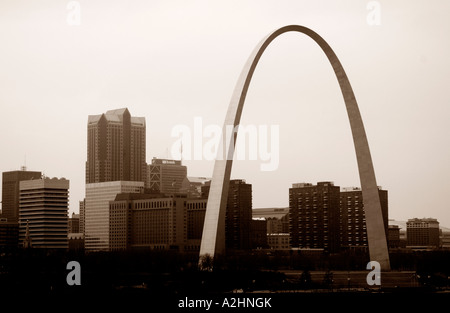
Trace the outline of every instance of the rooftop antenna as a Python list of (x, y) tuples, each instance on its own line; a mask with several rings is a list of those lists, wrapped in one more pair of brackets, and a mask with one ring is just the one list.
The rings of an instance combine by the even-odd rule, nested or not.
[(21, 170), (24, 171), (28, 170), (27, 169), (26, 164), (26, 155), (25, 153), (24, 160), (24, 165), (21, 166)]

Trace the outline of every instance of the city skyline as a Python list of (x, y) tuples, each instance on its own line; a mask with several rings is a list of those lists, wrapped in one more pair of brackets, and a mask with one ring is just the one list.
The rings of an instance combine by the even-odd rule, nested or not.
[[(3, 151), (0, 167), (2, 172), (20, 169), (25, 163), (29, 170), (40, 171), (49, 176), (65, 177), (71, 181), (69, 214), (78, 211), (78, 202), (84, 198), (88, 115), (127, 107), (133, 115), (146, 117), (147, 164), (154, 157), (171, 158), (168, 152), (176, 138), (171, 137), (171, 130), (177, 125), (192, 125), (196, 117), (201, 117), (204, 125), (213, 124), (222, 125), (223, 117), (242, 66), (256, 43), (268, 32), (280, 26), (293, 23), (315, 28), (333, 47), (351, 80), (366, 128), (378, 184), (390, 192), (389, 218), (404, 220), (415, 217), (434, 217), (444, 226), (450, 225), (449, 206), (445, 197), (448, 187), (450, 148), (446, 141), (450, 134), (448, 96), (443, 84), (450, 65), (446, 57), (450, 49), (445, 32), (435, 31), (450, 28), (444, 14), (450, 6), (442, 1), (431, 7), (415, 2), (391, 4), (381, 1), (381, 24), (368, 26), (366, 2), (344, 2), (315, 4), (283, 2), (277, 10), (267, 1), (252, 15), (256, 3), (216, 5), (200, 2), (192, 7), (177, 3), (154, 6), (140, 2), (134, 7), (103, 2), (92, 4), (81, 1), (81, 22), (79, 26), (66, 25), (67, 7), (50, 0), (45, 5), (6, 1), (0, 5), (2, 32), (6, 48), (0, 53), (3, 70), (0, 77), (5, 87), (0, 99), (7, 116), (20, 117), (20, 124), (12, 117), (1, 124)], [(264, 172), (259, 171), (260, 161), (240, 161), (233, 164), (232, 178), (243, 178), (253, 185), (254, 207), (288, 207), (288, 187), (293, 183), (332, 180), (343, 186), (359, 186), (356, 161), (341, 97), (331, 69), (315, 46), (306, 39), (287, 35), (280, 38), (277, 48), (269, 49), (257, 68), (241, 124), (280, 124), (280, 166), (276, 171)], [(212, 177), (213, 161), (183, 161), (189, 176)], [(276, 102), (278, 110), (260, 110)], [(232, 14), (235, 18), (233, 24), (226, 18)]]

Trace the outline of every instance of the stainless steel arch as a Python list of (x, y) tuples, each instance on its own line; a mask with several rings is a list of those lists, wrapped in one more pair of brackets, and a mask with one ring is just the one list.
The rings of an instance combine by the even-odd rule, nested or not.
[[(363, 123), (355, 97), (346, 73), (336, 55), (324, 39), (309, 28), (297, 25), (289, 25), (273, 31), (260, 42), (253, 51), (245, 65), (236, 84), (228, 109), (224, 125), (224, 129), (229, 125), (235, 127), (239, 124), (247, 92), (253, 73), (260, 58), (267, 47), (275, 38), (284, 33), (293, 31), (302, 33), (310, 37), (322, 48), (333, 68), (341, 89), (349, 118), (355, 149), (364, 203), (370, 260), (379, 262), (382, 270), (390, 270), (389, 255), (378, 190), (369, 147)], [(200, 262), (206, 254), (212, 257), (216, 254), (225, 253), (225, 214), (234, 150), (235, 139), (232, 135), (227, 144), (227, 157), (222, 159), (216, 159), (208, 199), (200, 251)]]

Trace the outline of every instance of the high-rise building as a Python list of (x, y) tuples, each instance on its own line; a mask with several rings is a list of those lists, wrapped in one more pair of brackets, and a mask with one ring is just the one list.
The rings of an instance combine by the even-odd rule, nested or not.
[(388, 225), (388, 247), (392, 249), (399, 248), (400, 246), (400, 229), (398, 225)]
[(187, 199), (186, 208), (187, 206), (187, 236), (188, 240), (197, 240), (198, 247), (200, 246), (200, 242), (202, 235), (206, 210), (207, 203), (207, 199), (203, 198), (199, 198), (197, 199)]
[(268, 247), (267, 236), (267, 221), (266, 219), (262, 217), (263, 218), (252, 218), (251, 222), (250, 231), (250, 243), (251, 249), (264, 249)]
[(68, 233), (80, 233), (80, 215), (78, 214), (72, 213), (72, 215), (68, 220)]
[(113, 181), (140, 181), (145, 182), (146, 176), (146, 126), (144, 117), (132, 117), (127, 108), (111, 110), (99, 115), (92, 115), (88, 116), (87, 145), (86, 180), (86, 184)]
[(19, 219), (19, 197), (20, 191), (19, 187), (20, 181), (28, 180), (33, 179), (40, 179), (43, 173), (36, 171), (31, 171), (21, 170), (19, 171), (15, 171), (3, 172), (2, 177), (2, 218), (6, 218), (8, 222), (18, 223)]
[(18, 223), (12, 222), (8, 222), (6, 218), (0, 218), (0, 250), (3, 249), (14, 249), (18, 247), (18, 237), (19, 239), (18, 232)]
[(68, 248), (68, 214), (69, 180), (53, 178), (43, 178), (20, 182), (19, 213), (19, 244), (24, 241), (28, 229), (33, 248)]
[[(225, 216), (225, 239), (226, 249), (235, 250), (246, 250), (251, 249), (251, 239), (250, 235), (252, 216), (252, 185), (246, 183), (246, 181), (242, 179), (236, 179), (234, 180), (230, 180), (228, 194), (226, 211)], [(210, 183), (208, 182), (201, 187), (203, 197), (208, 197), (210, 188)]]
[(175, 249), (180, 251), (184, 250), (187, 238), (186, 215), (186, 195), (167, 195), (155, 193), (151, 194), (143, 194), (121, 193), (116, 196), (115, 200), (109, 202), (110, 210), (109, 222), (110, 224), (109, 240), (110, 250), (123, 250), (131, 248), (141, 248), (162, 250)]
[(187, 177), (187, 167), (182, 165), (181, 161), (177, 160), (159, 159), (153, 157), (152, 163), (148, 165), (147, 172), (146, 188), (148, 188), (154, 191), (167, 194), (172, 193), (179, 193), (182, 188), (183, 183)]
[(440, 245), (440, 236), (439, 223), (436, 219), (432, 218), (414, 218), (408, 220), (406, 224), (407, 232), (407, 247), (420, 249), (425, 248), (438, 248)]
[[(353, 248), (360, 247), (367, 248), (368, 244), (367, 237), (366, 221), (365, 217), (363, 197), (361, 188), (357, 187), (344, 187), (340, 194), (340, 244), (342, 248)], [(388, 238), (388, 191), (379, 187), (379, 194), (385, 230), (386, 238)]]
[(83, 201), (79, 201), (79, 219), (80, 217), (79, 226), (79, 232), (83, 234), (84, 234), (85, 226), (85, 199), (81, 200)]
[(110, 236), (110, 220), (110, 209), (109, 202), (114, 200), (119, 193), (142, 193), (144, 189), (144, 182), (126, 181), (112, 181), (110, 182), (106, 182), (86, 184), (86, 195), (84, 207), (84, 217), (85, 250), (90, 251), (107, 251), (111, 248), (109, 242)]
[(251, 249), (251, 240), (250, 236), (252, 216), (252, 185), (246, 183), (246, 181), (242, 179), (237, 179), (233, 180), (230, 180), (226, 213), (225, 226), (225, 232), (226, 248), (233, 250), (246, 250)]
[(303, 183), (293, 184), (289, 191), (289, 220), (291, 247), (303, 249), (322, 249), (329, 252), (335, 252), (339, 250), (339, 217), (340, 187), (336, 186), (331, 182), (318, 182), (316, 186), (309, 183)]

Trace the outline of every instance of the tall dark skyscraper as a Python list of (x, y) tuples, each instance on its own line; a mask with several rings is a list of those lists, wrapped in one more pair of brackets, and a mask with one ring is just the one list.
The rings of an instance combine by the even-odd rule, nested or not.
[(243, 180), (237, 179), (239, 180), (230, 180), (226, 213), (225, 226), (226, 245), (227, 249), (233, 249), (244, 250), (251, 249), (251, 237), (250, 237), (252, 217), (252, 185), (247, 183)]
[(126, 107), (122, 109), (111, 110), (99, 115), (92, 115), (88, 116), (87, 147), (86, 178), (86, 183), (93, 183), (113, 181), (140, 181), (145, 182), (146, 178), (146, 126), (144, 117), (132, 117)]
[[(225, 237), (226, 249), (233, 250), (246, 250), (251, 249), (251, 235), (250, 237), (252, 218), (252, 185), (246, 183), (246, 181), (242, 179), (229, 180), (230, 182), (228, 193), (225, 222)], [(210, 184), (206, 183), (201, 189), (202, 197), (209, 197)]]
[[(341, 247), (343, 248), (368, 247), (366, 222), (362, 192), (361, 188), (353, 187), (342, 189), (340, 196), (340, 237)], [(388, 237), (388, 190), (383, 190), (379, 186), (379, 191), (380, 201), (386, 235)]]
[(302, 183), (294, 184), (289, 190), (289, 225), (291, 240), (291, 248), (297, 248), (324, 249), (325, 251), (332, 252), (338, 251), (340, 246), (339, 237), (340, 187), (336, 186), (331, 182), (318, 182), (316, 186), (309, 183)]
[(20, 185), (20, 181), (28, 180), (33, 179), (41, 179), (42, 172), (21, 170), (19, 171), (15, 171), (3, 172), (2, 177), (2, 218), (7, 218), (8, 222), (12, 222), (17, 223), (19, 219), (19, 205)]

